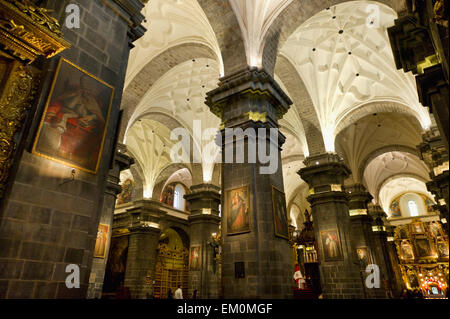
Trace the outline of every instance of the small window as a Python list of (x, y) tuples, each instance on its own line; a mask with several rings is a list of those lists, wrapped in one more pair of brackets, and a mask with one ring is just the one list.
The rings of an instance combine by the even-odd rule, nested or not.
[(418, 208), (418, 207), (415, 201), (411, 200), (408, 202), (408, 206), (411, 218), (419, 215)]
[(177, 184), (174, 191), (174, 208), (185, 211), (185, 198), (184, 200), (185, 191), (184, 187), (180, 184)]

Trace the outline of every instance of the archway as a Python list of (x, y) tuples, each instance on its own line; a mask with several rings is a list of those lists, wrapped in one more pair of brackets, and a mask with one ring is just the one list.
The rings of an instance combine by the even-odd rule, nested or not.
[(187, 296), (188, 286), (189, 243), (189, 240), (186, 234), (181, 230), (176, 230), (173, 228), (167, 228), (162, 234), (160, 238), (157, 250), (157, 258), (155, 274), (154, 297), (158, 299), (167, 299), (170, 289), (173, 294), (176, 288), (177, 290), (178, 285), (182, 285), (183, 296)]

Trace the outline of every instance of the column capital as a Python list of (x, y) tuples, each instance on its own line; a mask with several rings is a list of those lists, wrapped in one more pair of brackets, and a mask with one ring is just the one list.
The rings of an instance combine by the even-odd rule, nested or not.
[(129, 26), (129, 30), (128, 35), (132, 43), (144, 35), (147, 30), (141, 23), (145, 20), (145, 16), (141, 12), (145, 4), (149, 1), (141, 0), (113, 0), (119, 7), (128, 17), (126, 17), (122, 14), (119, 14), (120, 18), (121, 16)]
[(344, 187), (349, 197), (349, 209), (350, 217), (352, 218), (370, 217), (368, 214), (368, 209), (367, 205), (373, 198), (372, 196), (366, 189), (362, 184), (355, 184)]
[(160, 230), (160, 222), (167, 214), (167, 212), (161, 209), (161, 203), (157, 201), (151, 200), (140, 200), (135, 202), (133, 207), (125, 210), (129, 217), (131, 226), (129, 229), (155, 229)]
[[(236, 120), (236, 116), (247, 115), (252, 120), (260, 120), (264, 122), (268, 118), (275, 122), (283, 116), (289, 109), (293, 102), (275, 81), (273, 77), (264, 70), (253, 67), (250, 67), (220, 79), (219, 87), (214, 90), (207, 93), (206, 103), (214, 114), (225, 121)], [(269, 100), (275, 112), (260, 107), (265, 104), (255, 105), (250, 104), (240, 108), (241, 114), (226, 114), (225, 109), (229, 108), (230, 100), (235, 99), (236, 97), (244, 99), (259, 99), (264, 98)]]
[(220, 193), (221, 189), (217, 186), (210, 184), (201, 184), (197, 185), (191, 186), (191, 193), (183, 196), (190, 204), (191, 215), (190, 218), (194, 216), (219, 216), (219, 207), (221, 200), (221, 195)]
[(344, 181), (351, 173), (351, 172), (338, 155), (334, 153), (327, 153), (308, 157), (303, 163), (307, 166), (298, 171), (298, 173), (302, 179), (306, 181), (309, 185), (311, 190), (314, 189), (313, 193), (332, 191), (338, 191), (343, 192), (343, 187)]

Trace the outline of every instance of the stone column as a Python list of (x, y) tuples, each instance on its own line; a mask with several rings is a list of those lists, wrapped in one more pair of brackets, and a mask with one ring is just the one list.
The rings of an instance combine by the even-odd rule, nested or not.
[(198, 266), (190, 265), (189, 274), (189, 295), (190, 297), (195, 289), (198, 291), (198, 298), (205, 299), (217, 299), (219, 296), (219, 289), (218, 266), (215, 259), (216, 247), (213, 247), (212, 234), (218, 234), (220, 221), (219, 212), (219, 207), (221, 199), (220, 188), (214, 185), (208, 184), (194, 185), (191, 188), (192, 193), (184, 196), (186, 200), (190, 203), (191, 213), (189, 217), (190, 235), (190, 244), (191, 248), (200, 247), (200, 258), (201, 262)]
[[(130, 288), (130, 294), (132, 299), (143, 299), (147, 298), (147, 294), (151, 296), (153, 293), (153, 285), (157, 255), (157, 248), (161, 233), (159, 222), (166, 212), (159, 210), (157, 203), (150, 201), (143, 200), (137, 202), (133, 208), (127, 210), (131, 220), (131, 226), (128, 228), (130, 232), (129, 237), (129, 243), (124, 286)], [(148, 281), (147, 277), (150, 277), (150, 281)]]
[(102, 211), (99, 223), (109, 227), (109, 231), (107, 235), (107, 241), (105, 245), (105, 257), (96, 257), (94, 256), (90, 275), (87, 296), (88, 299), (97, 298), (101, 298), (106, 266), (108, 258), (111, 238), (116, 197), (122, 190), (120, 184), (120, 172), (130, 167), (134, 162), (134, 160), (125, 154), (126, 150), (126, 146), (122, 144), (118, 144), (118, 150), (115, 155), (113, 167), (109, 172), (107, 179), (103, 204)]
[(429, 191), (434, 195), (437, 202), (437, 208), (440, 212), (440, 218), (442, 222), (445, 222), (444, 228), (448, 231), (448, 223), (449, 215), (448, 217), (449, 193), (449, 158), (445, 143), (436, 127), (432, 127), (427, 132), (422, 135), (423, 142), (417, 146), (420, 154), (420, 158), (426, 163), (430, 170), (430, 177), (431, 181), (426, 184)]
[(321, 282), (324, 298), (335, 299), (364, 298), (363, 282), (354, 250), (351, 243), (351, 229), (349, 211), (349, 198), (342, 188), (344, 181), (351, 173), (337, 154), (328, 153), (309, 157), (304, 162), (306, 167), (300, 170), (298, 175), (310, 185), (310, 195), (307, 199), (311, 204), (315, 235), (317, 240), (320, 266)]
[(380, 206), (371, 204), (369, 207), (369, 213), (373, 219), (373, 224), (372, 231), (374, 239), (375, 245), (375, 254), (379, 263), (378, 265), (380, 269), (380, 278), (382, 281), (387, 279), (392, 288), (399, 286), (395, 281), (395, 273), (391, 261), (389, 253), (387, 237), (387, 230), (385, 226), (385, 219), (387, 216), (386, 214)]
[(387, 234), (387, 243), (390, 260), (395, 277), (390, 280), (392, 290), (394, 298), (400, 298), (402, 294), (404, 287), (402, 276), (400, 268), (400, 261), (398, 256), (396, 244), (394, 238), (394, 226), (386, 226)]
[[(281, 159), (281, 146), (285, 139), (278, 131), (278, 121), (288, 110), (292, 102), (271, 76), (263, 70), (250, 68), (222, 78), (218, 88), (208, 93), (206, 103), (214, 114), (222, 119), (222, 137), (233, 129), (236, 134), (235, 141), (222, 138), (223, 159), (222, 172), (223, 215), (222, 224), (223, 247), (222, 252), (222, 274), (224, 298), (292, 298), (292, 277), (290, 259), (290, 251), (287, 233), (284, 238), (275, 235), (274, 218), (272, 200), (273, 186), (283, 193), (283, 181)], [(242, 196), (239, 200), (241, 208), (248, 207), (238, 214), (245, 217), (241, 229), (233, 232), (232, 225), (233, 220), (230, 215), (231, 201), (231, 191), (239, 188), (243, 190)], [(280, 225), (287, 231), (287, 216), (284, 196), (280, 195), (277, 203), (282, 217)], [(270, 163), (264, 162), (263, 156), (254, 156), (257, 150), (266, 155), (270, 149)], [(231, 150), (238, 158), (227, 159), (226, 154), (230, 155)], [(270, 164), (274, 165), (274, 170), (264, 171)], [(245, 130), (245, 134), (236, 133), (240, 129)], [(255, 145), (254, 151), (248, 152), (247, 150)], [(271, 132), (277, 133), (275, 137), (270, 137)], [(230, 218), (230, 229), (226, 229)], [(240, 155), (245, 155), (241, 161)], [(243, 148), (238, 146), (242, 142)]]
[[(367, 264), (379, 264), (379, 260), (375, 253), (376, 252), (372, 229), (372, 219), (368, 212), (367, 205), (373, 198), (363, 185), (359, 184), (356, 184), (346, 188), (349, 199), (349, 210), (351, 225), (351, 232), (350, 232), (353, 248), (358, 255), (358, 249), (360, 249), (362, 253), (368, 252), (367, 261), (361, 263), (360, 271), (365, 279), (368, 276), (365, 272)], [(386, 297), (384, 284), (381, 283), (380, 287), (371, 289), (364, 287), (369, 298), (384, 298)]]

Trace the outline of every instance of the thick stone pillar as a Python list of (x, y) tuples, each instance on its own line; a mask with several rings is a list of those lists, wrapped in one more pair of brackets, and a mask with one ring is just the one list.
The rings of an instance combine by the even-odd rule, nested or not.
[[(290, 249), (288, 240), (286, 204), (283, 192), (283, 181), (281, 159), (281, 146), (285, 139), (278, 131), (278, 119), (284, 115), (292, 103), (271, 76), (264, 71), (250, 68), (221, 79), (219, 87), (207, 94), (207, 104), (215, 115), (221, 118), (223, 123), (222, 137), (235, 129), (236, 137), (230, 140), (222, 138), (223, 162), (222, 167), (222, 209), (223, 213), (222, 224), (223, 247), (222, 252), (222, 274), (224, 298), (285, 298), (292, 297), (292, 277), (290, 257)], [(275, 235), (275, 227), (272, 198), (273, 192), (277, 197), (276, 205), (280, 214), (279, 233)], [(270, 165), (260, 155), (249, 161), (258, 150), (265, 155), (270, 148), (270, 164), (274, 165), (274, 170), (263, 171)], [(227, 158), (231, 151), (238, 157)], [(236, 133), (240, 129), (245, 130), (245, 134)], [(270, 137), (271, 130), (275, 132), (277, 136)], [(246, 150), (255, 146), (251, 153)], [(237, 158), (244, 154), (242, 161)], [(231, 208), (232, 201), (237, 207)]]
[[(157, 203), (150, 201), (144, 201), (136, 202), (135, 206), (127, 211), (131, 219), (131, 226), (128, 228), (130, 232), (129, 237), (129, 243), (126, 268), (125, 275), (124, 286), (129, 288), (131, 299), (145, 299), (149, 296), (153, 295), (153, 285), (157, 256), (157, 248), (161, 233), (159, 222), (166, 212), (159, 210)], [(150, 277), (150, 282), (146, 279)]]
[(218, 267), (216, 259), (216, 248), (213, 242), (212, 234), (219, 234), (219, 226), (220, 222), (219, 211), (219, 207), (221, 199), (220, 188), (214, 185), (208, 184), (191, 186), (192, 193), (184, 196), (186, 200), (190, 203), (191, 213), (189, 217), (190, 233), (190, 252), (194, 251), (196, 248), (200, 248), (200, 263), (196, 265), (190, 265), (189, 274), (189, 296), (192, 296), (193, 291), (196, 289), (198, 293), (198, 298), (205, 299), (217, 299), (219, 296), (219, 286)]
[[(379, 264), (378, 258), (375, 252), (376, 252), (372, 229), (372, 219), (368, 212), (367, 205), (373, 198), (370, 193), (368, 193), (364, 186), (360, 184), (356, 184), (346, 188), (349, 199), (349, 210), (351, 225), (351, 232), (350, 232), (353, 248), (355, 251), (360, 262), (360, 270), (365, 279), (367, 275), (365, 271), (368, 264)], [(368, 298), (385, 298), (386, 296), (384, 284), (382, 282), (379, 288), (372, 288), (370, 289), (364, 286)]]
[(387, 231), (384, 220), (387, 216), (386, 214), (380, 206), (371, 204), (369, 207), (369, 213), (373, 219), (373, 224), (372, 231), (374, 239), (375, 245), (375, 252), (377, 259), (379, 263), (380, 275), (381, 280), (387, 280), (391, 284), (391, 288), (399, 286), (395, 281), (395, 274), (389, 253), (387, 237)]
[(431, 181), (426, 184), (429, 191), (434, 195), (437, 202), (437, 208), (441, 214), (440, 218), (443, 223), (446, 224), (444, 228), (448, 231), (448, 222), (449, 218), (448, 214), (449, 196), (449, 159), (448, 152), (445, 146), (445, 143), (436, 127), (432, 127), (429, 131), (422, 135), (423, 142), (419, 145), (417, 147), (419, 151), (421, 159), (426, 163), (430, 170), (430, 177)]
[(311, 204), (315, 235), (317, 239), (322, 286), (324, 298), (336, 299), (341, 298), (364, 298), (363, 281), (351, 242), (351, 228), (349, 212), (349, 198), (342, 188), (345, 178), (349, 176), (350, 172), (337, 155), (328, 153), (307, 158), (304, 162), (306, 167), (300, 170), (298, 175), (310, 185), (310, 195), (307, 199)]
[[(107, 226), (108, 230), (105, 246), (105, 253), (103, 257), (97, 257), (94, 255), (89, 281), (87, 296), (88, 299), (97, 298), (101, 299), (106, 266), (108, 258), (111, 239), (113, 220), (115, 205), (116, 201), (116, 197), (122, 190), (120, 184), (120, 172), (130, 167), (134, 162), (134, 160), (125, 154), (126, 146), (120, 143), (114, 159), (113, 167), (109, 172), (107, 180), (102, 210), (99, 223), (102, 227)], [(101, 232), (98, 236), (102, 236)]]
[(404, 285), (400, 268), (400, 261), (398, 256), (396, 244), (394, 238), (394, 226), (386, 226), (387, 234), (387, 241), (388, 251), (394, 275), (394, 279), (391, 278), (390, 282), (393, 295), (394, 298), (400, 298), (404, 289)]

